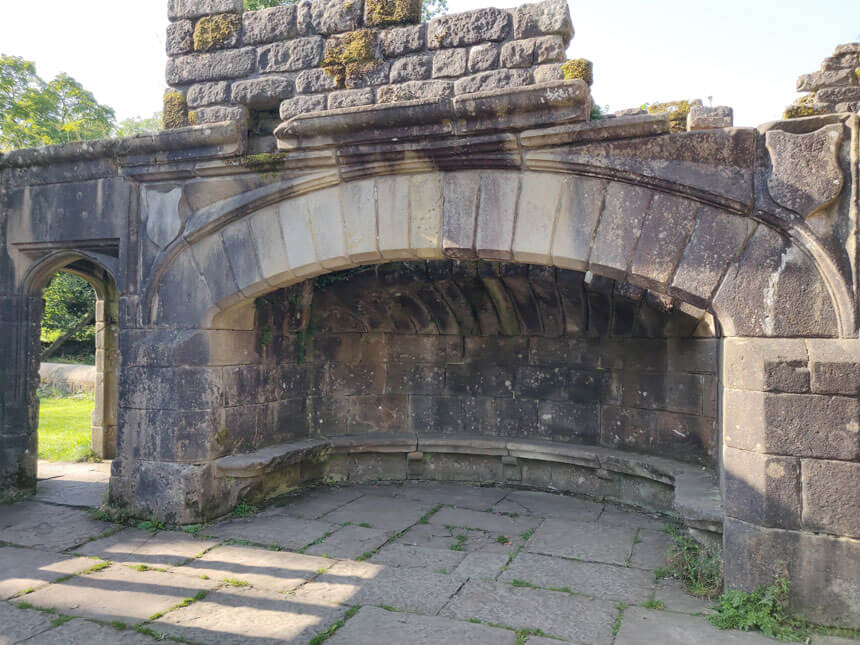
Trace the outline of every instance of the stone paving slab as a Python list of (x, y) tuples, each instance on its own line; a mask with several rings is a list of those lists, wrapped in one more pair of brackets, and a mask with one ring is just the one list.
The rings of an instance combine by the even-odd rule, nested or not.
[(244, 581), (257, 588), (281, 592), (290, 591), (317, 575), (319, 571), (327, 569), (334, 563), (328, 559), (283, 551), (274, 551), (262, 548), (240, 545), (224, 545), (209, 551), (200, 558), (180, 567), (174, 568), (172, 572), (196, 577), (207, 576), (212, 580), (221, 581), (228, 579)]
[(618, 612), (614, 603), (558, 592), (516, 587), (496, 582), (470, 580), (442, 611), (441, 615), (463, 620), (476, 619), (490, 623), (504, 625), (519, 629), (539, 629), (549, 635), (566, 639), (578, 643), (588, 643), (593, 645), (608, 644), (612, 642), (612, 629)]
[(112, 565), (103, 570), (44, 587), (27, 596), (27, 601), (36, 607), (49, 608), (71, 615), (107, 621), (140, 622), (159, 612), (166, 611), (184, 599), (194, 597), (198, 592), (212, 590), (218, 582), (156, 571), (138, 571), (122, 565)]
[(324, 515), (337, 509), (362, 496), (363, 492), (350, 488), (318, 488), (298, 496), (289, 498), (284, 504), (273, 507), (273, 511), (299, 518), (310, 519), (318, 519)]
[(323, 555), (334, 558), (354, 559), (377, 549), (390, 539), (390, 531), (385, 531), (378, 529), (351, 525), (340, 528), (322, 542), (307, 548), (306, 553), (313, 555)]
[(511, 537), (520, 535), (525, 532), (536, 528), (542, 522), (540, 518), (524, 516), (516, 518), (493, 513), (446, 507), (441, 509), (429, 518), (429, 524), (474, 529), (485, 531), (498, 535), (503, 535)]
[(340, 561), (324, 574), (298, 589), (292, 596), (297, 600), (303, 602), (330, 604), (335, 603), (346, 605), (386, 605), (399, 610), (434, 615), (458, 589), (461, 583), (449, 576), (431, 573), (416, 574), (411, 570), (386, 567), (368, 562)]
[(624, 566), (630, 556), (636, 529), (630, 527), (602, 526), (595, 523), (575, 522), (547, 519), (536, 531), (526, 544), (525, 550), (536, 553), (620, 565)]
[(40, 480), (37, 484), (37, 492), (33, 499), (39, 501), (55, 504), (80, 507), (97, 507), (103, 504), (106, 500), (108, 485), (106, 481), (70, 481), (65, 478)]
[(51, 628), (51, 621), (52, 617), (39, 611), (19, 609), (6, 602), (0, 601), (0, 645), (10, 645), (24, 640)]
[(664, 579), (657, 581), (655, 588), (655, 599), (664, 603), (666, 610), (683, 613), (692, 614), (706, 614), (713, 613), (712, 607), (716, 602), (696, 597), (684, 591), (679, 581), (671, 579)]
[(667, 560), (666, 555), (667, 550), (672, 543), (671, 537), (667, 533), (647, 530), (644, 529), (639, 531), (638, 541), (633, 547), (631, 559), (631, 565), (637, 567), (653, 570), (665, 565)]
[(607, 505), (604, 509), (597, 521), (599, 525), (618, 526), (623, 526), (646, 529), (661, 532), (666, 525), (668, 520), (656, 514), (651, 514), (639, 512), (633, 510), (613, 507)]
[(491, 487), (483, 487), (427, 482), (412, 482), (408, 481), (396, 490), (395, 497), (436, 505), (441, 504), (476, 510), (486, 510), (492, 507), (510, 493), (510, 489)]
[(26, 641), (26, 645), (73, 645), (86, 644), (99, 645), (103, 644), (118, 645), (150, 645), (159, 641), (131, 630), (120, 630), (83, 619), (75, 619), (53, 629), (44, 632)]
[(467, 554), (461, 563), (451, 573), (452, 576), (460, 580), (473, 579), (489, 579), (494, 580), (508, 563), (509, 555), (504, 553), (482, 552), (473, 552)]
[(94, 561), (88, 558), (72, 557), (49, 552), (15, 547), (0, 547), (0, 599), (7, 599), (23, 591), (41, 586), (65, 575), (77, 573), (86, 569), (93, 565)]
[(502, 572), (499, 581), (504, 582), (522, 581), (546, 588), (568, 588), (575, 592), (629, 604), (643, 604), (654, 590), (655, 583), (653, 574), (642, 570), (612, 565), (569, 560), (521, 552), (510, 564), (508, 569)]
[(456, 569), (467, 554), (449, 549), (435, 549), (393, 543), (387, 545), (371, 558), (371, 563), (407, 569), (422, 569), (438, 573), (442, 571), (449, 573)]
[(238, 519), (229, 520), (211, 527), (204, 527), (199, 534), (218, 538), (243, 540), (267, 546), (274, 545), (287, 550), (298, 550), (321, 538), (327, 533), (335, 531), (338, 526), (329, 522), (303, 519), (270, 513)]
[[(439, 549), (452, 549), (463, 552), (471, 552), (480, 551), (512, 555), (525, 541), (520, 534), (509, 535), (495, 534), (480, 530), (472, 530), (461, 528), (448, 527), (428, 523), (415, 526), (397, 540), (401, 544)], [(500, 536), (506, 539), (502, 542), (497, 540)]]
[(708, 623), (706, 619), (672, 612), (649, 610), (638, 607), (625, 609), (620, 629), (613, 645), (641, 645), (645, 643), (658, 643), (662, 645), (727, 645), (774, 645), (774, 641), (758, 634), (729, 630), (719, 630)]
[(513, 491), (493, 508), (493, 512), (502, 512), (534, 515), (545, 518), (551, 518), (578, 521), (596, 521), (604, 509), (604, 504), (563, 495), (533, 491)]
[(0, 542), (4, 542), (53, 551), (62, 551), (71, 549), (114, 528), (111, 524), (91, 519), (86, 510), (58, 506), (31, 501), (2, 507), (3, 511), (0, 515)]
[(361, 607), (363, 608), (326, 642), (330, 645), (379, 645), (383, 642), (393, 644), (428, 645), (439, 645), (443, 643), (469, 643), (469, 645), (513, 645), (517, 639), (512, 631), (442, 618), (387, 611), (376, 607)]
[(327, 630), (330, 624), (342, 618), (347, 608), (320, 602), (300, 602), (290, 595), (248, 588), (229, 587), (210, 593), (206, 598), (171, 612), (146, 626), (154, 631), (198, 643), (218, 645), (243, 645), (285, 643), (293, 643), (305, 645), (316, 635)]
[(74, 463), (70, 462), (54, 462), (46, 460), (38, 460), (38, 477), (40, 481), (52, 479), (63, 479), (68, 481), (85, 482), (102, 482), (106, 483), (110, 480), (111, 466), (111, 461)]
[(155, 568), (166, 568), (178, 565), (217, 545), (218, 541), (197, 539), (185, 533), (174, 531), (161, 531), (156, 533), (133, 528), (128, 528), (110, 536), (87, 543), (75, 550), (79, 553), (127, 565), (144, 565)]
[(355, 524), (368, 523), (372, 528), (395, 531), (401, 531), (416, 523), (433, 505), (418, 503), (404, 499), (388, 498), (372, 495), (366, 495), (322, 517), (325, 521), (342, 524), (348, 522)]

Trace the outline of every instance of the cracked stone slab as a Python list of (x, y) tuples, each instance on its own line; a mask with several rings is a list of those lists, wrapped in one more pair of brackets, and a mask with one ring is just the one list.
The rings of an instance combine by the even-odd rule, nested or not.
[(499, 579), (500, 583), (520, 580), (545, 588), (567, 588), (574, 592), (629, 604), (640, 604), (646, 601), (655, 588), (654, 574), (638, 569), (588, 562), (583, 562), (526, 553), (521, 553), (512, 561), (507, 570), (503, 571)]
[(671, 538), (668, 534), (661, 532), (657, 532), (643, 529), (639, 531), (638, 541), (633, 547), (631, 559), (631, 565), (637, 567), (653, 570), (665, 565), (666, 563), (666, 552), (672, 542)]
[(441, 504), (476, 510), (485, 510), (495, 505), (509, 493), (509, 489), (490, 487), (462, 486), (429, 482), (417, 482), (407, 481), (397, 491), (396, 497), (422, 502), (433, 505)]
[[(481, 530), (474, 530), (430, 524), (420, 524), (413, 527), (396, 541), (401, 544), (439, 549), (450, 549), (463, 552), (488, 552), (511, 555), (526, 542), (521, 535), (494, 534)], [(499, 537), (504, 538), (503, 542), (499, 541)]]
[(539, 629), (549, 635), (581, 643), (611, 643), (612, 630), (617, 614), (615, 603), (558, 592), (516, 587), (498, 582), (472, 580), (467, 582), (457, 595), (442, 611), (441, 615), (464, 620), (476, 619), (495, 624), (502, 624), (518, 629)]
[(614, 508), (607, 506), (598, 519), (598, 524), (606, 526), (624, 526), (636, 528), (641, 528), (656, 531), (662, 531), (668, 521), (656, 514), (648, 514), (635, 511), (618, 508)]
[(0, 519), (0, 541), (29, 547), (55, 551), (68, 550), (104, 533), (113, 528), (112, 524), (91, 519), (86, 510), (56, 506), (37, 502), (28, 501), (4, 507)]
[(166, 568), (178, 565), (217, 545), (216, 541), (197, 539), (189, 535), (175, 531), (161, 531), (156, 533), (132, 528), (128, 528), (108, 537), (89, 542), (78, 548), (76, 552), (127, 565), (144, 565), (155, 568)]
[(451, 508), (442, 508), (429, 519), (429, 523), (435, 525), (458, 527), (489, 532), (495, 535), (516, 536), (536, 528), (541, 522), (540, 518), (530, 517), (511, 517), (492, 513), (475, 511), (467, 509)]
[(293, 596), (301, 602), (339, 603), (345, 605), (387, 605), (399, 610), (432, 615), (439, 611), (460, 586), (460, 581), (441, 574), (425, 573), (418, 575), (408, 569), (391, 568), (368, 562), (340, 561), (325, 573), (297, 590)]
[(20, 609), (6, 602), (0, 602), (0, 625), (3, 629), (0, 633), (0, 644), (5, 645), (23, 641), (52, 627), (51, 621), (52, 617), (44, 613), (33, 610)]
[(636, 529), (628, 527), (608, 526), (600, 526), (595, 523), (573, 522), (559, 520), (547, 519), (536, 531), (526, 544), (525, 550), (530, 552), (625, 566), (632, 549)]
[(495, 580), (502, 568), (508, 564), (509, 555), (504, 553), (482, 552), (473, 552), (467, 554), (460, 564), (451, 573), (452, 576), (460, 580), (473, 579), (486, 579)]
[(77, 573), (86, 569), (93, 565), (94, 561), (88, 558), (73, 557), (42, 551), (12, 547), (0, 547), (0, 599), (7, 599), (25, 590), (41, 586), (65, 575)]
[(639, 645), (643, 643), (659, 643), (663, 645), (688, 645), (692, 643), (699, 645), (772, 645), (774, 641), (758, 634), (731, 630), (720, 630), (708, 623), (705, 619), (666, 611), (654, 611), (632, 606), (624, 611), (620, 629), (613, 645)]
[(283, 551), (277, 551), (242, 545), (224, 545), (210, 551), (201, 557), (185, 565), (172, 570), (173, 573), (188, 575), (199, 577), (206, 576), (213, 580), (220, 581), (227, 579), (244, 581), (257, 588), (281, 592), (291, 591), (316, 575), (318, 571), (327, 569), (332, 565), (332, 561), (323, 558)]
[(466, 554), (448, 549), (438, 549), (413, 546), (396, 543), (392, 543), (385, 546), (370, 559), (371, 563), (406, 569), (423, 569), (438, 573), (442, 571), (450, 573), (457, 568), (464, 558)]
[(229, 520), (213, 527), (205, 527), (200, 533), (208, 536), (225, 539), (244, 540), (261, 545), (274, 545), (289, 550), (298, 550), (312, 543), (326, 534), (337, 529), (337, 525), (323, 521), (302, 519), (271, 513), (267, 513), (245, 518)]
[(350, 525), (339, 529), (323, 541), (308, 548), (305, 552), (314, 555), (323, 555), (327, 557), (336, 558), (354, 559), (377, 549), (390, 539), (390, 532), (372, 528), (368, 528), (355, 525)]
[(339, 523), (351, 522), (355, 524), (368, 523), (374, 528), (386, 530), (399, 531), (405, 529), (418, 521), (432, 506), (403, 499), (394, 499), (373, 495), (366, 495), (324, 516), (325, 521)]
[(692, 614), (706, 614), (713, 613), (712, 607), (715, 602), (694, 596), (684, 591), (680, 584), (677, 580), (669, 579), (658, 580), (655, 589), (655, 599), (664, 603), (666, 610), (683, 613)]
[(44, 632), (26, 641), (27, 645), (65, 645), (83, 643), (109, 643), (113, 645), (146, 645), (159, 642), (150, 637), (131, 630), (119, 630), (82, 619), (75, 619), (53, 629)]
[(503, 512), (535, 515), (540, 517), (579, 521), (593, 521), (598, 519), (603, 509), (603, 504), (563, 495), (533, 491), (513, 491), (503, 500), (494, 506), (493, 511), (498, 513)]
[(156, 613), (166, 611), (184, 599), (194, 597), (198, 592), (211, 590), (218, 582), (156, 571), (138, 571), (122, 565), (113, 565), (103, 570), (44, 587), (27, 596), (27, 602), (37, 607), (50, 608), (66, 614), (106, 621), (138, 622), (147, 619)]
[(327, 641), (331, 645), (377, 645), (381, 642), (380, 635), (384, 633), (386, 643), (408, 643), (412, 645), (437, 645), (441, 643), (468, 643), (472, 645), (499, 645), (514, 644), (517, 636), (511, 631), (487, 626), (442, 618), (387, 611), (376, 607), (364, 607)]
[(318, 519), (327, 513), (331, 512), (361, 497), (363, 493), (352, 488), (331, 488), (314, 490), (290, 499), (285, 504), (274, 507), (272, 511), (299, 518), (310, 519)]
[(216, 642), (220, 645), (245, 645), (249, 643), (307, 643), (316, 635), (326, 631), (331, 624), (344, 616), (347, 608), (323, 602), (306, 602), (297, 599), (293, 596), (255, 589), (230, 587), (210, 593), (207, 597), (188, 606), (170, 612), (148, 625), (153, 631), (186, 639), (191, 642), (210, 643)]
[(39, 501), (61, 505), (92, 508), (97, 507), (105, 502), (108, 485), (106, 481), (74, 481), (64, 477), (56, 479), (39, 480), (37, 484), (37, 492), (33, 499)]

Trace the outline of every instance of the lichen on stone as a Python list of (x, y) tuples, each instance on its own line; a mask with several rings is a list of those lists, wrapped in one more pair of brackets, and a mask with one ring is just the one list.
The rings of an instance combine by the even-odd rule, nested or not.
[(378, 33), (369, 29), (361, 29), (327, 39), (324, 58), (321, 67), (334, 78), (338, 87), (343, 87), (346, 78), (367, 69), (371, 69), (381, 60), (378, 53)]
[(580, 79), (584, 81), (590, 86), (593, 84), (593, 63), (586, 59), (572, 59), (564, 63), (561, 67), (562, 74), (565, 80)]
[(401, 24), (417, 24), (421, 19), (422, 4), (420, 0), (365, 0), (365, 23), (370, 26), (387, 26)]
[(186, 99), (184, 95), (178, 91), (169, 91), (164, 94), (163, 103), (163, 117), (162, 115), (163, 127), (165, 130), (174, 129), (188, 126), (190, 122)]
[(281, 162), (286, 158), (286, 154), (282, 152), (276, 153), (263, 153), (245, 156), (241, 158), (240, 162), (242, 166), (252, 171), (262, 173), (269, 173), (274, 172), (279, 169)]
[(686, 132), (687, 128), (687, 115), (688, 117), (692, 103), (701, 104), (701, 101), (691, 102), (685, 100), (673, 101), (649, 104), (646, 107), (648, 114), (659, 114), (664, 113), (668, 114), (670, 123), (670, 132)]
[(826, 110), (816, 106), (809, 104), (798, 103), (787, 107), (783, 114), (783, 119), (791, 119), (800, 118), (825, 114)]
[(194, 50), (198, 52), (205, 52), (231, 45), (241, 29), (242, 19), (238, 14), (221, 14), (201, 18), (196, 24), (193, 36)]

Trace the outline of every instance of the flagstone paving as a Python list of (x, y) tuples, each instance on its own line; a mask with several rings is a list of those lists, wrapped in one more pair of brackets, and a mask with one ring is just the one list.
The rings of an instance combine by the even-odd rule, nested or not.
[[(39, 500), (0, 507), (0, 645), (26, 642), (33, 645), (114, 643), (132, 645), (171, 640), (214, 645), (288, 643), (346, 645), (469, 643), (473, 645), (545, 645), (562, 642), (614, 645), (650, 644), (747, 645), (776, 642), (755, 633), (717, 631), (705, 618), (712, 603), (685, 594), (674, 580), (655, 580), (654, 570), (663, 564), (667, 540), (664, 518), (582, 499), (531, 491), (425, 483), (316, 489), (283, 499), (248, 518), (226, 518), (190, 532), (127, 527), (95, 519), (83, 508), (95, 498), (91, 485), (103, 485), (105, 470), (53, 464), (46, 471), (54, 483)], [(819, 637), (814, 645), (846, 645), (854, 641)]]

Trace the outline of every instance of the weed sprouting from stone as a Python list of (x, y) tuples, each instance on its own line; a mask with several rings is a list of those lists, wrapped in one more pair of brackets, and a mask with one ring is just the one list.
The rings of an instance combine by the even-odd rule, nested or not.
[(715, 608), (717, 613), (708, 617), (709, 622), (720, 629), (737, 629), (745, 631), (759, 631), (771, 638), (786, 641), (804, 641), (808, 633), (808, 626), (805, 621), (789, 613), (788, 608), (789, 581), (785, 578), (778, 578), (770, 585), (760, 587), (751, 592), (728, 590), (721, 595)]
[(514, 579), (511, 583), (512, 586), (517, 587), (522, 587), (535, 589), (539, 588), (535, 584), (519, 579)]
[(339, 629), (343, 627), (347, 620), (351, 619), (359, 610), (360, 606), (352, 606), (346, 613), (343, 619), (337, 621), (331, 625), (329, 627), (326, 631), (315, 636), (309, 641), (309, 645), (320, 645), (332, 637)]
[(229, 586), (238, 587), (247, 587), (251, 585), (246, 581), (234, 578), (226, 578), (222, 581)]
[(468, 536), (464, 534), (459, 534), (455, 536), (455, 543), (448, 547), (452, 550), (457, 551), (465, 551), (465, 544), (468, 539)]
[(418, 520), (418, 524), (429, 524), (429, 519), (444, 506), (440, 504), (435, 506), (426, 513)]
[(256, 514), (259, 510), (259, 508), (249, 503), (243, 498), (233, 509), (231, 512), (231, 517), (236, 518), (241, 518)]
[(362, 522), (357, 525), (364, 528), (372, 528), (372, 524), (366, 522)]
[(535, 531), (535, 529), (530, 529), (521, 533), (521, 537), (524, 541), (528, 541), (533, 535)]
[(75, 617), (71, 616), (65, 615), (61, 615), (51, 620), (51, 625), (54, 627), (58, 627), (70, 621)]
[(665, 610), (665, 604), (661, 601), (656, 598), (656, 592), (652, 592), (649, 597), (647, 601), (642, 606), (649, 609), (661, 610)]
[(628, 606), (626, 603), (621, 603), (616, 606), (618, 610), (618, 614), (613, 625), (612, 632), (613, 636), (616, 636), (620, 630), (623, 618), (623, 613)]
[(681, 583), (685, 590), (699, 597), (714, 598), (719, 594), (722, 588), (722, 561), (719, 553), (715, 548), (707, 547), (688, 536), (682, 534), (677, 527), (668, 526), (665, 530), (672, 538), (672, 543), (667, 552), (667, 565), (656, 570), (655, 575), (658, 579), (669, 577), (678, 579)]

